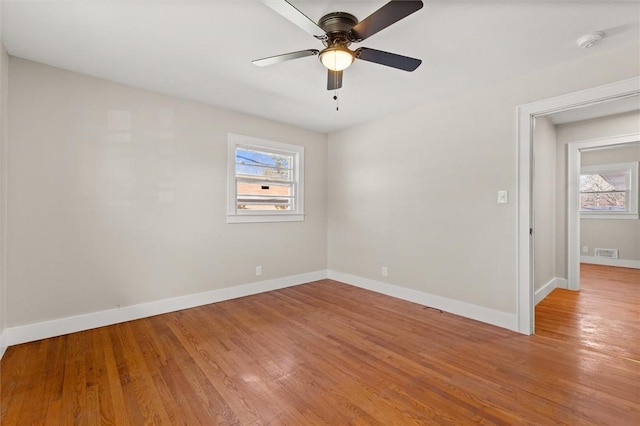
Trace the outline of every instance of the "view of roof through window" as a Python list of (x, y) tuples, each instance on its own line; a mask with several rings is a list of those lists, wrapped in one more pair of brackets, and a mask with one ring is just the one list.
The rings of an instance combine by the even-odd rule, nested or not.
[(580, 210), (585, 211), (627, 211), (627, 195), (629, 188), (629, 173), (626, 169), (617, 171), (581, 174), (580, 179)]

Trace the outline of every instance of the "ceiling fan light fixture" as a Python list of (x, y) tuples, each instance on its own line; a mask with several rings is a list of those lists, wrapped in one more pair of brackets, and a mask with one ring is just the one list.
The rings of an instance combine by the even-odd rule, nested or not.
[(333, 71), (341, 71), (349, 67), (354, 62), (354, 53), (347, 49), (348, 48), (337, 46), (339, 47), (330, 47), (323, 50), (319, 55), (321, 61), (326, 68)]

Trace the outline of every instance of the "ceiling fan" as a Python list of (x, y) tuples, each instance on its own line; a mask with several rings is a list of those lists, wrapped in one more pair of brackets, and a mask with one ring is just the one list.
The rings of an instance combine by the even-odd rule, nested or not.
[(353, 51), (349, 49), (350, 44), (360, 42), (415, 12), (423, 7), (423, 2), (419, 0), (393, 0), (388, 3), (360, 22), (355, 16), (344, 12), (333, 12), (323, 16), (317, 24), (286, 0), (261, 0), (269, 7), (323, 43), (325, 47), (323, 50), (309, 49), (254, 60), (253, 63), (258, 66), (266, 66), (294, 59), (318, 55), (323, 65), (328, 69), (327, 90), (334, 90), (342, 87), (342, 77), (343, 71), (352, 64), (355, 59), (363, 60), (407, 71), (413, 71), (421, 64), (422, 60), (374, 49), (361, 47)]

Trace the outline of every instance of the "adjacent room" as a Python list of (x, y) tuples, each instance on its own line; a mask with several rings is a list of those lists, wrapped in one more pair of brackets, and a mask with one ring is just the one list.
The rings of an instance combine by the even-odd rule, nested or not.
[(605, 424), (640, 424), (640, 171), (640, 4), (635, 0), (500, 1), (388, 0), (313, 1), (307, 0), (43, 1), (1, 0), (0, 13), (0, 423), (4, 425), (131, 424), (282, 425)]

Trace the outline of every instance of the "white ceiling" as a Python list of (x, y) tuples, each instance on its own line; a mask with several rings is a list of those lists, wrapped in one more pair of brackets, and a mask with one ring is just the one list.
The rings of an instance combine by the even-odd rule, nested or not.
[[(339, 92), (340, 111), (336, 111), (332, 93), (326, 90), (326, 71), (315, 56), (262, 68), (252, 65), (252, 59), (322, 46), (319, 42), (257, 0), (103, 0), (3, 0), (2, 31), (4, 47), (12, 55), (127, 84), (252, 114), (323, 132), (331, 132), (422, 104), (432, 102), (559, 63), (640, 40), (640, 5), (639, 1), (485, 1), (427, 0), (423, 9), (368, 39), (359, 45), (423, 59), (423, 63), (415, 72), (410, 73), (359, 60), (345, 71), (343, 88)], [(331, 11), (349, 11), (361, 20), (385, 4), (386, 0), (315, 1), (289, 0), (314, 21)], [(597, 46), (584, 51), (576, 46), (576, 39), (591, 31), (604, 31), (607, 37)]]

